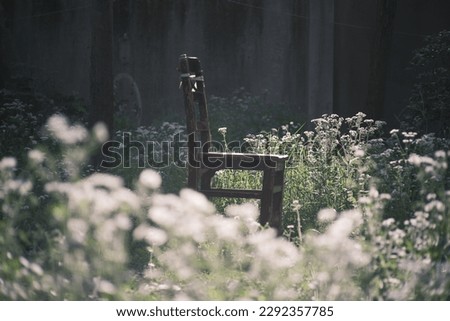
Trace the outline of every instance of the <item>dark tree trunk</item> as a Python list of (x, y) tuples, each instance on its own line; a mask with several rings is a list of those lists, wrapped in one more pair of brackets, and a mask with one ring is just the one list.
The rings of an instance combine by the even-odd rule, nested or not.
[(0, 89), (5, 87), (7, 81), (9, 77), (9, 69), (7, 65), (7, 59), (6, 55), (7, 49), (6, 50), (7, 44), (7, 31), (5, 23), (6, 19), (7, 19), (5, 11), (1, 0), (0, 3)]
[(376, 28), (371, 56), (369, 83), (367, 103), (367, 110), (368, 116), (377, 119), (382, 119), (384, 101), (386, 72), (388, 63), (394, 24), (394, 20), (397, 4), (397, 0), (377, 0), (377, 13)]
[(106, 124), (111, 133), (113, 129), (113, 116), (114, 112), (113, 99), (113, 34), (112, 19), (113, 15), (112, 0), (94, 0), (92, 3), (92, 30), (91, 53), (90, 80), (90, 95), (91, 99), (90, 114), (90, 124), (92, 125), (100, 121)]

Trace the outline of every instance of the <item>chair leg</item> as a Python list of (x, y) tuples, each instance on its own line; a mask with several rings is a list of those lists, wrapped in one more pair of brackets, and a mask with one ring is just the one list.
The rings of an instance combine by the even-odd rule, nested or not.
[(263, 181), (262, 192), (263, 190), (261, 201), (261, 208), (259, 222), (263, 226), (270, 222), (269, 221), (271, 216), (273, 199), (272, 200), (273, 178), (273, 172), (269, 169), (263, 170)]
[(264, 170), (263, 187), (263, 195), (261, 201), (261, 205), (260, 224), (265, 225), (268, 223), (270, 227), (277, 229), (278, 236), (282, 234), (282, 208), (283, 194), (284, 172), (283, 170), (277, 170), (273, 168), (268, 169)]
[(198, 177), (199, 177), (198, 173), (198, 169), (189, 165), (188, 166), (188, 187), (195, 190), (198, 190)]
[(282, 230), (282, 214), (283, 200), (284, 170), (279, 170), (274, 172), (275, 178), (274, 177), (273, 198), (273, 208), (272, 215), (270, 219), (269, 224), (278, 230), (278, 234), (281, 235), (283, 231)]
[(199, 170), (200, 176), (200, 189), (203, 190), (210, 190), (211, 188), (212, 179), (214, 176), (216, 172), (216, 170), (212, 169), (205, 169), (203, 168)]

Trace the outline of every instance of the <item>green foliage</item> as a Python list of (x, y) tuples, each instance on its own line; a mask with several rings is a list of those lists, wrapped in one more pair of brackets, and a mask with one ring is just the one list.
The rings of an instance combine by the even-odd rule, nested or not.
[(422, 48), (416, 51), (411, 62), (412, 68), (417, 75), (417, 79), (412, 92), (409, 103), (403, 116), (402, 125), (405, 131), (418, 131), (421, 133), (428, 133), (433, 132), (437, 135), (443, 137), (449, 137), (450, 133), (450, 31), (444, 30), (435, 35), (430, 36), (426, 38), (426, 45)]
[[(210, 123), (210, 128), (218, 128), (226, 126), (230, 133), (228, 137), (230, 141), (239, 140), (248, 133), (257, 133), (264, 129), (268, 128), (274, 124), (278, 124), (287, 122), (292, 118), (292, 113), (288, 106), (281, 103), (276, 104), (268, 102), (264, 94), (260, 96), (256, 95), (252, 95), (245, 90), (245, 88), (240, 88), (232, 93), (231, 97), (223, 97), (211, 96), (208, 100), (208, 104)], [(212, 133), (214, 139), (221, 140), (221, 136), (216, 136), (215, 132)]]
[[(318, 231), (307, 229), (299, 235), (297, 244), (285, 238), (276, 237), (275, 231), (257, 224), (258, 208), (251, 204), (233, 205), (227, 207), (223, 216), (202, 194), (184, 188), (177, 194), (160, 194), (161, 176), (153, 170), (142, 170), (132, 187), (125, 187), (123, 179), (118, 176), (102, 173), (83, 174), (89, 154), (107, 138), (106, 129), (98, 124), (90, 134), (83, 126), (69, 124), (60, 116), (52, 116), (46, 125), (48, 142), (58, 148), (34, 148), (28, 152), (26, 161), (27, 171), (17, 171), (17, 161), (11, 157), (0, 159), (0, 299), (5, 300), (150, 300), (430, 300), (448, 300), (450, 287), (449, 243), (450, 223), (450, 196), (448, 167), (449, 151), (434, 149), (444, 143), (430, 136), (418, 138), (411, 133), (392, 132), (389, 139), (374, 138), (381, 126), (359, 114), (346, 120), (332, 114), (315, 120), (316, 132), (290, 133), (289, 127), (282, 128), (283, 136), (271, 139), (266, 135), (249, 142), (256, 149), (278, 148), (290, 156), (290, 168), (300, 171), (311, 184), (325, 184), (320, 193), (329, 192), (333, 195), (313, 194), (328, 207), (335, 205), (352, 208), (348, 210), (322, 208), (314, 218)], [(401, 184), (400, 173), (410, 176), (404, 182), (415, 189), (413, 204), (394, 205), (407, 219), (386, 218), (386, 210), (398, 196), (393, 191)], [(305, 208), (300, 197), (291, 202), (289, 211), (298, 223), (298, 216), (303, 221)], [(38, 216), (42, 218), (42, 223), (25, 230), (20, 222)], [(319, 175), (321, 170), (334, 177), (310, 177), (309, 170)], [(293, 172), (289, 185), (296, 185), (297, 172)], [(405, 172), (395, 168), (399, 164), (409, 169)], [(250, 177), (245, 183), (254, 184), (258, 180)], [(378, 183), (386, 192), (381, 192), (375, 187)], [(378, 170), (382, 171), (375, 180), (371, 180)], [(346, 188), (354, 193), (350, 200)], [(288, 234), (296, 229), (287, 226)], [(390, 191), (387, 183), (392, 179)]]
[[(169, 192), (173, 193), (178, 191), (186, 185), (187, 179), (187, 174), (185, 166), (181, 163), (187, 159), (186, 148), (180, 150), (179, 156), (175, 154), (172, 149), (176, 149), (172, 144), (177, 134), (180, 141), (187, 141), (185, 126), (175, 123), (164, 122), (159, 126), (140, 126), (135, 129), (123, 130), (117, 130), (112, 139), (122, 144), (118, 151), (120, 153), (122, 160), (121, 164), (115, 168), (108, 170), (113, 174), (121, 176), (124, 180), (126, 186), (134, 186), (136, 179), (143, 168), (152, 168), (157, 171), (163, 178), (162, 188), (165, 192)], [(125, 165), (124, 144), (124, 135), (129, 134), (130, 142), (135, 142), (144, 146), (143, 152), (138, 152), (137, 148), (131, 148), (129, 164)], [(166, 163), (167, 165), (152, 166), (152, 160)], [(152, 152), (150, 143), (155, 143)]]
[(130, 254), (135, 254), (127, 248), (135, 243), (129, 241), (131, 226), (143, 215), (138, 196), (125, 187), (121, 178), (106, 174), (96, 173), (86, 176), (86, 166), (92, 153), (107, 136), (106, 128), (96, 124), (91, 134), (81, 125), (69, 125), (63, 116), (51, 116), (46, 125), (44, 134), (48, 139), (49, 148), (42, 147), (30, 150), (27, 155), (26, 168), (17, 171), (15, 158), (3, 158), (0, 164), (0, 178), (1, 182), (0, 203), (1, 208), (0, 225), (0, 253), (2, 269), (0, 276), (0, 299), (60, 300), (65, 299), (72, 300), (125, 298), (126, 294), (117, 294), (118, 288), (128, 283), (132, 271), (125, 268)]
[[(291, 205), (297, 200), (301, 206), (300, 212), (302, 229), (321, 229), (321, 225), (316, 221), (316, 213), (322, 208), (333, 208), (339, 211), (354, 208), (358, 197), (368, 189), (369, 177), (367, 173), (368, 160), (364, 152), (370, 139), (379, 135), (382, 123), (365, 119), (364, 113), (359, 113), (355, 116), (345, 119), (336, 115), (325, 115), (321, 118), (313, 120), (315, 127), (314, 131), (307, 131), (300, 133), (300, 126), (291, 123), (283, 126), (278, 130), (274, 129), (270, 132), (263, 132), (257, 135), (248, 135), (244, 140), (248, 144), (250, 152), (261, 153), (285, 154), (289, 156), (285, 177), (283, 217), (285, 227), (298, 224), (298, 213), (292, 209)], [(224, 187), (249, 188), (249, 182), (255, 179), (251, 172), (243, 172), (232, 178), (233, 173), (219, 173), (217, 180), (217, 186)], [(216, 203), (224, 207), (223, 200)]]
[(390, 136), (384, 139), (375, 139), (368, 142), (367, 148), (367, 152), (371, 160), (371, 165), (368, 172), (373, 182), (381, 193), (389, 193), (392, 197), (385, 205), (383, 218), (394, 218), (400, 222), (411, 219), (414, 212), (419, 201), (422, 187), (417, 178), (419, 174), (418, 168), (408, 161), (411, 154), (429, 157), (433, 157), (436, 150), (450, 150), (450, 140), (436, 137), (434, 134), (427, 134), (420, 136), (414, 132), (402, 132), (395, 129), (390, 132)]
[[(323, 226), (316, 219), (316, 213), (325, 208), (330, 208), (340, 211), (355, 208), (358, 198), (367, 194), (370, 186), (375, 185), (383, 193), (389, 193), (392, 197), (386, 204), (384, 211), (384, 218), (394, 217), (400, 222), (411, 218), (415, 210), (416, 201), (420, 193), (420, 185), (417, 181), (418, 169), (407, 161), (411, 153), (423, 156), (433, 156), (435, 150), (449, 150), (449, 140), (436, 137), (432, 134), (421, 136), (413, 132), (401, 132), (393, 129), (387, 138), (383, 138), (383, 122), (366, 119), (365, 114), (360, 113), (356, 115), (345, 119), (336, 115), (325, 115), (312, 121), (315, 125), (314, 131), (299, 133), (297, 127), (292, 124), (284, 125), (280, 129), (255, 135), (249, 135), (244, 139), (252, 151), (258, 153), (271, 153), (288, 155), (289, 159), (285, 173), (284, 205), (283, 210), (284, 227), (301, 225), (303, 231), (311, 229), (321, 231)], [(216, 174), (215, 185), (222, 188), (258, 188), (260, 178), (251, 172), (239, 171), (226, 171)], [(227, 204), (240, 202), (236, 200), (220, 199), (214, 201), (220, 209), (225, 208)], [(290, 206), (297, 201), (301, 207), (298, 213)]]
[(57, 96), (50, 98), (41, 94), (33, 94), (25, 92), (12, 91), (5, 89), (0, 89), (0, 155), (14, 155), (21, 160), (25, 154), (18, 154), (17, 151), (25, 152), (37, 145), (41, 136), (40, 132), (46, 121), (50, 116), (56, 113), (64, 114), (68, 117), (78, 119), (81, 123), (86, 117), (86, 109), (82, 102), (76, 97)]
[(411, 154), (407, 161), (418, 170), (415, 179), (420, 191), (418, 196), (414, 203), (410, 218), (402, 222), (393, 218), (383, 220), (384, 215), (383, 210), (385, 204), (391, 200), (392, 196), (385, 193), (381, 194), (373, 188), (367, 197), (360, 198), (359, 202), (367, 218), (361, 235), (368, 241), (372, 260), (368, 267), (368, 272), (363, 280), (368, 285), (365, 291), (370, 298), (378, 299), (449, 300), (449, 272), (448, 267), (450, 223), (449, 217), (450, 213), (449, 207), (450, 203), (448, 164), (449, 152), (436, 151), (432, 157)]

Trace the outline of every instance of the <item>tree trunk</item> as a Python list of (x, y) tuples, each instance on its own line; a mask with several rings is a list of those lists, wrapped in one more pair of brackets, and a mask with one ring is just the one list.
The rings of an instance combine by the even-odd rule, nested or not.
[(383, 115), (383, 111), (385, 88), (386, 69), (388, 65), (391, 42), (393, 32), (394, 20), (397, 4), (397, 0), (377, 0), (377, 14), (376, 27), (371, 57), (369, 82), (367, 104), (367, 110), (368, 116), (377, 119), (382, 119)]
[(310, 17), (309, 24), (308, 55), (308, 119), (310, 120), (319, 117), (323, 114), (330, 114), (333, 112), (334, 84), (334, 24), (335, 6), (334, 1), (326, 0), (309, 0), (309, 13)]
[(7, 81), (9, 77), (9, 69), (7, 65), (7, 31), (5, 22), (7, 18), (6, 13), (3, 6), (2, 1), (0, 1), (0, 89), (5, 87)]
[(91, 15), (92, 23), (91, 57), (90, 76), (90, 95), (91, 99), (90, 114), (90, 124), (91, 126), (100, 121), (106, 124), (111, 133), (113, 129), (113, 113), (114, 115), (113, 94), (113, 32), (112, 21), (113, 13), (112, 0), (94, 0), (92, 3), (92, 11)]

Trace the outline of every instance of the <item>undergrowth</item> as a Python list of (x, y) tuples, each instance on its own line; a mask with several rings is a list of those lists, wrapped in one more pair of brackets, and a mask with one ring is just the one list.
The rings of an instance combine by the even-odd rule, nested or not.
[[(59, 115), (50, 118), (46, 127), (47, 140), (59, 148), (35, 147), (28, 151), (24, 167), (19, 171), (14, 157), (4, 157), (0, 162), (0, 300), (130, 300), (242, 300), (448, 300), (450, 285), (448, 256), (449, 252), (450, 200), (448, 165), (449, 151), (445, 141), (393, 131), (387, 140), (377, 136), (379, 125), (359, 114), (347, 120), (332, 114), (315, 121), (316, 132), (292, 133), (285, 127), (280, 137), (271, 132), (254, 139), (255, 144), (266, 139), (266, 144), (253, 148), (280, 148), (273, 151), (290, 154), (285, 197), (296, 198), (284, 204), (288, 216), (287, 237), (277, 237), (275, 231), (257, 224), (258, 208), (251, 204), (229, 205), (222, 215), (203, 195), (185, 188), (175, 194), (161, 193), (162, 178), (155, 170), (143, 169), (129, 187), (120, 176), (96, 172), (85, 174), (89, 156), (107, 137), (106, 129), (98, 124), (91, 133), (79, 125), (72, 125)], [(308, 228), (294, 236), (299, 222)], [(412, 203), (401, 202), (410, 189)], [(134, 266), (138, 257), (142, 260), (139, 267)], [(341, 132), (344, 121), (349, 128)]]

